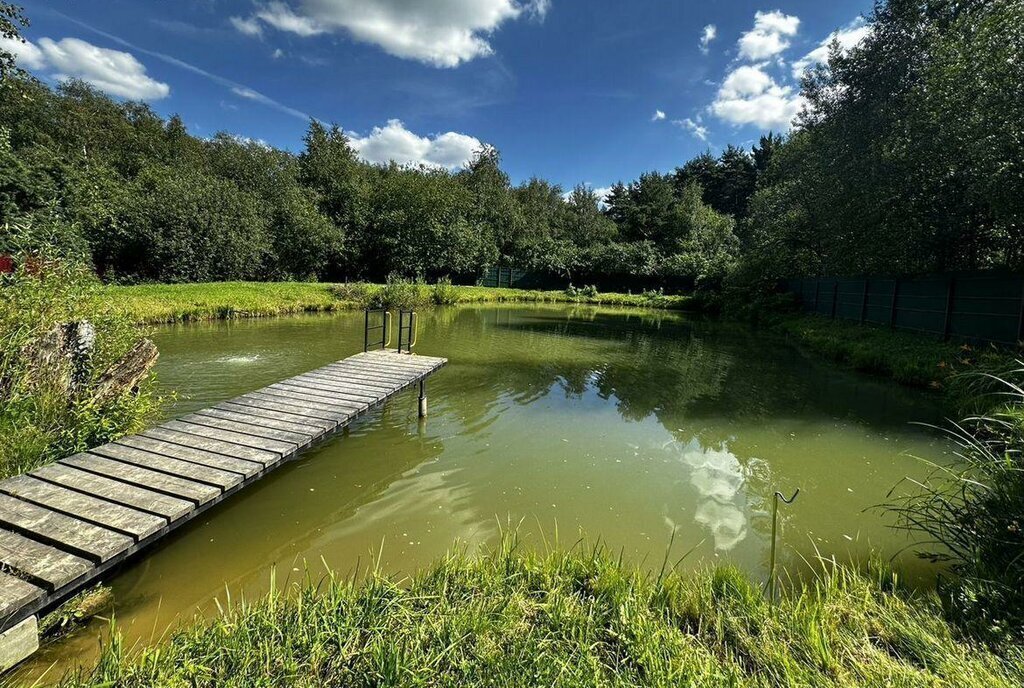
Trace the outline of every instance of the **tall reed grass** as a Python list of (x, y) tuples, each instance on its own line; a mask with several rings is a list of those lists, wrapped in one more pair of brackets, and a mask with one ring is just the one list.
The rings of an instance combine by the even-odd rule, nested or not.
[(1024, 641), (1024, 386), (1024, 363), (1018, 361), (1018, 367), (999, 375), (989, 373), (973, 375), (965, 386), (983, 394), (988, 413), (972, 415), (945, 430), (955, 448), (953, 461), (947, 465), (933, 465), (930, 475), (922, 481), (907, 481), (893, 493), (894, 500), (887, 506), (898, 516), (898, 526), (921, 538), (922, 556), (949, 564), (953, 578), (940, 582), (940, 593), (951, 619), (972, 634), (998, 643)]
[(373, 570), (359, 581), (335, 576), (274, 590), (258, 600), (226, 603), (219, 618), (194, 623), (156, 647), (129, 649), (115, 634), (95, 666), (65, 680), (64, 686), (500, 686), (817, 686), (944, 686), (991, 688), (1022, 685), (1024, 665), (1020, 651), (1004, 657), (955, 637), (941, 617), (935, 596), (903, 591), (895, 574), (877, 569), (865, 575), (828, 564), (818, 578), (786, 593), (773, 607), (758, 585), (735, 569), (724, 567), (687, 575), (666, 569), (659, 575), (630, 568), (601, 547), (580, 547), (543, 553), (528, 552), (510, 536), (494, 550), (473, 558), (458, 550), (412, 578), (398, 581)]

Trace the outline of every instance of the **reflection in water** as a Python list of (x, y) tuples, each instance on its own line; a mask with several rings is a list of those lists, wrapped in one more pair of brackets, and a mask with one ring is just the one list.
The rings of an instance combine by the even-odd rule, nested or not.
[[(324, 565), (351, 573), (372, 553), (384, 570), (405, 574), (434, 560), (458, 540), (470, 549), (496, 542), (503, 523), (517, 523), (526, 541), (538, 544), (557, 535), (565, 545), (584, 533), (643, 565), (660, 565), (671, 540), (689, 554), (684, 567), (726, 560), (760, 577), (766, 571), (769, 530), (764, 508), (774, 490), (802, 489), (800, 502), (784, 514), (779, 563), (795, 572), (817, 553), (860, 561), (874, 548), (896, 553), (905, 544), (871, 508), (903, 476), (923, 471), (906, 453), (941, 460), (942, 445), (909, 421), (938, 419), (930, 398), (813, 362), (785, 343), (743, 327), (691, 319), (678, 314), (583, 307), (462, 307), (421, 313), (419, 353), (449, 357), (451, 364), (428, 382), (432, 415), (420, 425), (413, 389), (357, 422), (343, 437), (321, 446), (202, 516), (113, 578), (119, 626), (131, 640), (146, 641), (194, 612), (213, 613), (216, 596), (258, 593), (266, 589), (271, 566), (287, 576), (318, 575)], [(157, 331), (160, 383), (179, 393), (169, 415), (180, 415), (361, 351), (363, 314), (345, 314), (172, 326)], [(98, 622), (43, 651), (26, 676), (52, 661), (91, 656), (104, 623)], [(923, 564), (909, 557), (901, 560), (908, 576), (930, 576)]]
[(746, 502), (744, 469), (736, 457), (728, 451), (724, 444), (717, 448), (705, 448), (695, 439), (680, 448), (685, 463), (691, 467), (690, 482), (700, 495), (695, 514), (695, 521), (710, 530), (713, 536), (715, 548), (719, 552), (729, 551), (745, 538), (747, 533)]

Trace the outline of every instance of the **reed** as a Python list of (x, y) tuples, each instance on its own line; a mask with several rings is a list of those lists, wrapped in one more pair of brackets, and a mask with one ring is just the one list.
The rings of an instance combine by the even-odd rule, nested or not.
[(471, 557), (461, 548), (409, 579), (397, 580), (372, 570), (357, 578), (332, 577), (276, 588), (260, 599), (225, 604), (221, 616), (189, 625), (158, 646), (130, 649), (114, 634), (94, 667), (64, 679), (63, 686), (229, 686), (278, 685), (411, 686), (948, 686), (990, 688), (1021, 685), (1024, 663), (1019, 649), (1002, 656), (955, 636), (944, 621), (935, 595), (904, 591), (897, 576), (877, 566), (865, 575), (827, 562), (816, 579), (786, 591), (773, 607), (756, 583), (733, 568), (721, 567), (689, 575), (666, 569), (658, 575), (629, 567), (599, 545), (540, 552), (528, 551), (511, 535), (494, 549)]

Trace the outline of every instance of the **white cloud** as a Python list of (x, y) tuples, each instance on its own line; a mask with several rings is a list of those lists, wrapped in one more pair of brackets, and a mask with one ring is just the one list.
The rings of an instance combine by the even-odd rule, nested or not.
[(254, 17), (245, 18), (233, 16), (228, 19), (237, 31), (245, 35), (252, 36), (262, 36), (262, 26), (258, 20)]
[(12, 54), (15, 58), (16, 64), (21, 67), (34, 70), (43, 69), (47, 63), (41, 50), (34, 44), (27, 41), (23, 42), (17, 39), (0, 36), (0, 50)]
[(661, 121), (666, 119), (666, 114), (658, 108), (655, 112), (650, 121)]
[(871, 30), (863, 18), (859, 18), (845, 27), (833, 32), (826, 38), (817, 47), (802, 58), (792, 64), (794, 78), (800, 78), (806, 70), (819, 64), (827, 64), (830, 52), (830, 48), (834, 41), (837, 41), (842, 52), (847, 52), (866, 38)]
[(695, 137), (702, 141), (706, 141), (709, 133), (707, 127), (702, 124), (699, 115), (696, 121), (690, 118), (686, 118), (681, 120), (673, 120), (672, 123), (689, 132)]
[(710, 24), (703, 27), (701, 38), (699, 43), (701, 52), (706, 55), (709, 51), (709, 46), (712, 41), (716, 39), (717, 35), (717, 28), (714, 24)]
[(256, 11), (255, 17), (279, 30), (293, 33), (303, 37), (307, 37), (319, 34), (325, 31), (314, 18), (296, 13), (285, 2), (271, 1)]
[(724, 120), (737, 125), (752, 124), (764, 129), (788, 130), (804, 105), (804, 99), (790, 86), (779, 85), (761, 66), (743, 65), (728, 74), (709, 109), (714, 114)]
[(271, 53), (271, 57), (274, 59), (279, 59), (283, 57), (285, 53), (282, 49), (278, 48)]
[(423, 165), (428, 167), (454, 169), (461, 167), (470, 161), (475, 153), (485, 147), (483, 143), (474, 137), (454, 132), (449, 132), (432, 137), (420, 136), (408, 130), (399, 119), (390, 119), (384, 127), (374, 127), (370, 134), (361, 138), (347, 131), (352, 146), (363, 159), (371, 163), (384, 164), (392, 161), (402, 165)]
[(396, 57), (416, 60), (439, 67), (454, 67), (478, 57), (490, 55), (493, 50), (487, 38), (505, 22), (525, 15), (542, 21), (551, 7), (551, 0), (436, 0), (432, 2), (403, 0), (303, 0), (297, 8), (276, 0), (259, 6), (252, 18), (232, 22), (238, 30), (249, 35), (258, 35), (264, 24), (305, 37), (331, 31), (344, 31), (357, 41), (374, 44)]
[(780, 53), (787, 49), (790, 44), (787, 38), (796, 35), (800, 22), (798, 17), (791, 15), (785, 15), (780, 11), (776, 10), (771, 12), (756, 12), (754, 26), (752, 30), (743, 34), (739, 40), (739, 54), (741, 58), (756, 61), (764, 60)]
[(170, 87), (166, 84), (153, 79), (146, 74), (146, 68), (130, 53), (100, 47), (76, 38), (65, 38), (57, 41), (44, 37), (35, 44), (30, 42), (4, 41), (0, 46), (14, 54), (21, 65), (36, 70), (49, 72), (51, 77), (58, 80), (73, 78), (80, 79), (111, 95), (140, 100), (157, 100), (169, 95)]

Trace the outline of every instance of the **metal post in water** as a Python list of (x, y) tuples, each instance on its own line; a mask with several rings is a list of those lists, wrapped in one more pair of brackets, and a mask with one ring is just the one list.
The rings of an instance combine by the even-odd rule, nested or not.
[(773, 500), (772, 522), (769, 569), (768, 584), (769, 599), (770, 603), (774, 604), (776, 587), (775, 574), (777, 525), (778, 505), (780, 499), (788, 505), (793, 503), (800, 492), (798, 487), (793, 495), (788, 499), (777, 490), (774, 494)]
[(427, 417), (427, 398), (425, 392), (425, 380), (421, 380), (419, 384), (419, 395), (418, 414), (421, 419)]

